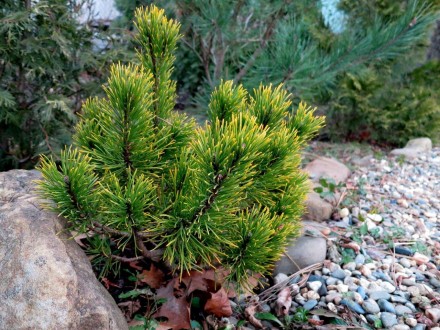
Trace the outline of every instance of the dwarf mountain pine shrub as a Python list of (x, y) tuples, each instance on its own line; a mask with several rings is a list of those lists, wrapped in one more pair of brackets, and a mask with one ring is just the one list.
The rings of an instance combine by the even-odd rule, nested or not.
[[(152, 6), (136, 11), (137, 40), (142, 49), (138, 53), (140, 66), (114, 64), (105, 90), (107, 98), (90, 98), (84, 105), (74, 138), (74, 146), (62, 151), (60, 165), (43, 155), (39, 169), (44, 176), (39, 185), (42, 196), (53, 201), (51, 208), (66, 217), (74, 230), (79, 233), (94, 232), (101, 248), (93, 251), (113, 262), (123, 261), (129, 249), (136, 257), (162, 262), (181, 274), (187, 270), (221, 266), (229, 271), (229, 279), (243, 284), (251, 273), (267, 273), (283, 251), (288, 239), (298, 235), (304, 198), (308, 190), (307, 177), (300, 169), (300, 150), (317, 132), (323, 123), (323, 118), (314, 116), (312, 110), (302, 103), (293, 114), (288, 93), (280, 87), (261, 86), (250, 95), (244, 88), (229, 81), (221, 83), (213, 93), (209, 107), (209, 121), (204, 128), (197, 128), (193, 122), (173, 111), (175, 97), (175, 84), (170, 78), (173, 68), (173, 51), (180, 36), (178, 23), (165, 17), (163, 10)], [(104, 243), (110, 239), (116, 243), (117, 248), (112, 250)]]

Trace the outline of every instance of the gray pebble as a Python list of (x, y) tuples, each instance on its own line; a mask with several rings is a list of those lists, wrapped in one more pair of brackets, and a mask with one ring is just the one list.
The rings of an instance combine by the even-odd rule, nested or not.
[(380, 312), (380, 310), (379, 306), (374, 299), (368, 299), (364, 301), (362, 305), (366, 312), (371, 314), (375, 314)]
[(373, 324), (379, 320), (379, 317), (375, 315), (371, 314), (370, 314), (366, 315), (367, 322), (368, 321)]
[(417, 311), (417, 310), (413, 303), (409, 302), (408, 302), (404, 305), (407, 307), (414, 313), (418, 312)]
[(436, 279), (438, 278), (431, 277), (429, 281), (430, 284), (436, 288), (440, 288), (440, 280)]
[(381, 314), (381, 318), (382, 324), (384, 328), (390, 328), (396, 324), (397, 324), (397, 318), (395, 314), (386, 312), (382, 312)]
[(396, 315), (401, 316), (405, 315), (405, 314), (409, 315), (413, 314), (412, 310), (406, 306), (401, 305), (397, 305), (395, 308)]
[(407, 299), (406, 298), (399, 295), (391, 295), (391, 302), (398, 303), (406, 304), (405, 303), (409, 300)]
[(362, 299), (365, 299), (366, 296), (366, 292), (364, 288), (363, 287), (359, 286), (356, 291), (359, 293)]
[(365, 310), (357, 303), (351, 300), (347, 299), (342, 299), (341, 304), (346, 306), (353, 311), (360, 314), (365, 314)]
[(362, 265), (366, 262), (364, 261), (366, 260), (364, 255), (362, 254), (358, 254), (355, 259), (354, 261), (356, 265)]
[(313, 309), (318, 303), (318, 301), (313, 299), (312, 300), (308, 300), (303, 306), (304, 309), (309, 310)]
[(396, 311), (394, 305), (388, 301), (384, 299), (379, 299), (378, 302), (377, 302), (381, 310), (382, 311), (392, 313), (394, 313), (395, 315)]
[(271, 311), (271, 307), (267, 304), (262, 304), (261, 306), (262, 312), (269, 312)]
[(343, 280), (346, 276), (346, 273), (341, 269), (337, 269), (331, 273), (331, 276), (337, 279)]
[(382, 299), (389, 300), (391, 296), (388, 292), (384, 291), (372, 291), (374, 292), (370, 292), (369, 295), (370, 298), (376, 300)]

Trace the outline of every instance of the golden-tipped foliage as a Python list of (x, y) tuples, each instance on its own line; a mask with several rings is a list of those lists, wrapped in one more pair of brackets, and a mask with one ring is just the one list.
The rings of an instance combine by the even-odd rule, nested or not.
[[(170, 79), (174, 57), (172, 53), (179, 35), (179, 24), (165, 17), (162, 10), (152, 7), (136, 10), (136, 26), (139, 31), (138, 41), (142, 48), (139, 54), (141, 65), (113, 65), (106, 91), (107, 99), (88, 99), (83, 108), (82, 117), (76, 128), (75, 149), (67, 149), (63, 154), (60, 168), (51, 159), (43, 158), (40, 168), (44, 178), (40, 184), (41, 194), (55, 202), (54, 209), (66, 217), (78, 232), (93, 230), (115, 237), (119, 252), (129, 245), (143, 257), (152, 258), (154, 248), (162, 252), (161, 259), (179, 272), (210, 266), (222, 266), (230, 271), (229, 279), (242, 283), (253, 273), (267, 273), (283, 251), (289, 238), (298, 235), (304, 199), (308, 189), (307, 177), (300, 169), (300, 148), (315, 135), (323, 123), (323, 119), (315, 117), (312, 110), (302, 103), (296, 112), (292, 112), (290, 97), (281, 87), (262, 86), (251, 95), (240, 85), (236, 87), (232, 81), (222, 82), (213, 93), (209, 111), (210, 121), (205, 127), (196, 129), (193, 122), (171, 111), (174, 105), (175, 85)], [(109, 257), (108, 244), (94, 244), (94, 254), (97, 246), (102, 246), (102, 254)]]

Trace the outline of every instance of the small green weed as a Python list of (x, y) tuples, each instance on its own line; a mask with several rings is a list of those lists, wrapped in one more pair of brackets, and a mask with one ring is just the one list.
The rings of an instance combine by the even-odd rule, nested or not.
[(307, 323), (308, 321), (309, 312), (307, 309), (300, 307), (299, 306), (293, 316), (292, 321), (298, 323)]
[(318, 193), (322, 199), (331, 198), (333, 198), (337, 192), (346, 187), (345, 183), (341, 182), (337, 184), (336, 183), (334, 179), (330, 178), (321, 178), (319, 181), (320, 187), (316, 187), (315, 186), (314, 191)]

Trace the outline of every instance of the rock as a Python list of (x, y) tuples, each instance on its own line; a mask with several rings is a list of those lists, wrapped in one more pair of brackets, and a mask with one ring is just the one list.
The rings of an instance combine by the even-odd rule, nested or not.
[(325, 279), (321, 276), (314, 275), (310, 275), (308, 282), (320, 282), (321, 284), (320, 288), (317, 291), (320, 296), (324, 296), (327, 295), (327, 290), (326, 283)]
[(365, 256), (362, 254), (358, 254), (356, 257), (354, 263), (355, 261), (356, 266), (359, 266), (364, 264), (365, 262)]
[(412, 303), (417, 305), (417, 304), (422, 308), (426, 308), (432, 305), (430, 299), (424, 296), (421, 296), (419, 295), (417, 296), (412, 297), (411, 301)]
[(440, 321), (440, 309), (438, 308), (427, 308), (425, 312), (426, 316), (431, 319), (434, 323), (436, 323)]
[(365, 167), (369, 165), (374, 158), (374, 156), (372, 155), (368, 155), (361, 158), (358, 157), (353, 159), (352, 162), (353, 164), (361, 167)]
[(318, 300), (320, 299), (320, 295), (316, 292), (312, 290), (311, 290), (307, 292), (306, 297), (309, 300)]
[(338, 313), (337, 307), (332, 303), (328, 303), (327, 306), (328, 309), (334, 313)]
[(313, 191), (310, 191), (307, 196), (306, 201), (306, 211), (304, 214), (303, 218), (308, 220), (319, 221), (324, 221), (330, 219), (332, 213), (333, 207), (330, 203), (325, 200), (321, 198), (319, 194)]
[(429, 257), (424, 255), (417, 252), (413, 254), (413, 260), (415, 260), (416, 264), (419, 265), (425, 264), (429, 262), (430, 258)]
[(389, 300), (391, 296), (388, 292), (384, 291), (374, 291), (369, 293), (369, 297), (374, 300), (385, 299), (385, 300)]
[(430, 152), (432, 149), (432, 143), (430, 139), (428, 138), (418, 138), (408, 141), (408, 142), (404, 148), (399, 149), (395, 149), (390, 152), (391, 155), (397, 156), (401, 155), (407, 157), (405, 158), (411, 159), (419, 157), (420, 155), (421, 154)]
[(412, 297), (415, 297), (420, 296), (420, 291), (418, 287), (414, 286), (410, 286), (407, 291), (411, 294)]
[(408, 301), (405, 297), (397, 295), (391, 295), (391, 301), (395, 303), (400, 303), (404, 304)]
[(362, 305), (365, 311), (370, 314), (375, 314), (380, 312), (380, 308), (376, 301), (372, 299), (368, 299), (364, 301)]
[(318, 292), (322, 285), (322, 282), (320, 281), (314, 281), (310, 282), (311, 281), (307, 282), (307, 284), (308, 288), (316, 292)]
[(414, 313), (418, 312), (417, 311), (417, 310), (413, 303), (409, 302), (405, 303), (405, 306), (409, 308), (410, 308), (410, 310)]
[(440, 280), (434, 277), (431, 277), (429, 281), (432, 286), (434, 286), (434, 287), (439, 289), (440, 287)]
[(325, 298), (326, 302), (334, 302), (334, 300), (338, 298), (338, 299), (341, 298), (341, 294), (337, 292), (331, 292), (333, 293), (329, 293)]
[(313, 299), (309, 300), (303, 305), (303, 307), (304, 309), (309, 310), (313, 309), (318, 303), (318, 301)]
[(343, 280), (347, 275), (346, 274), (342, 269), (337, 269), (331, 273), (331, 276), (337, 279)]
[(274, 283), (277, 284), (281, 283), (285, 281), (289, 278), (286, 274), (280, 272), (280, 273), (277, 274), (274, 278)]
[(416, 326), (417, 324), (417, 320), (414, 318), (406, 318), (405, 321), (406, 324), (412, 328)]
[(337, 284), (336, 287), (337, 291), (341, 293), (344, 293), (349, 291), (349, 287), (347, 285), (340, 283), (342, 284)]
[(415, 330), (424, 330), (426, 329), (426, 325), (424, 324), (423, 324), (419, 323), (421, 324), (416, 324), (416, 326), (412, 329)]
[(303, 268), (307, 267), (313, 264), (325, 261), (327, 248), (326, 239), (319, 237), (302, 236), (291, 242), (286, 251), (287, 256), (283, 256), (275, 265), (274, 275), (279, 273), (292, 274)]
[(381, 313), (381, 320), (384, 327), (385, 329), (390, 328), (395, 325), (397, 324), (397, 319), (396, 315), (393, 314), (388, 312), (385, 312)]
[(377, 223), (381, 222), (383, 219), (381, 215), (379, 214), (367, 214), (367, 218)]
[(341, 208), (343, 209), (339, 210), (339, 216), (342, 218), (348, 217), (350, 213), (349, 212), (348, 208)]
[(391, 313), (396, 314), (396, 312), (395, 308), (393, 304), (384, 299), (379, 299), (378, 302), (377, 302), (381, 310), (382, 311)]
[(352, 294), (353, 295), (352, 300), (353, 300), (359, 304), (362, 304), (364, 299), (363, 299), (359, 293), (354, 291), (350, 291)]
[(366, 318), (371, 324), (375, 324), (379, 321), (380, 321), (379, 317), (378, 317), (375, 315), (371, 314), (367, 314), (366, 317)]
[(356, 291), (357, 291), (358, 294), (359, 292), (360, 297), (364, 300), (366, 296), (366, 292), (364, 288), (360, 286), (359, 286)]
[(357, 303), (351, 300), (347, 299), (342, 299), (341, 304), (346, 306), (353, 311), (360, 314), (365, 314), (365, 310)]
[(95, 277), (88, 259), (85, 254), (66, 231), (66, 222), (54, 213), (42, 210), (39, 199), (35, 195), (33, 180), (41, 178), (37, 171), (14, 170), (0, 173), (0, 257), (1, 261), (0, 274), (0, 295), (1, 299), (0, 316), (0, 329), (128, 329), (124, 316), (110, 295)]
[(380, 285), (381, 287), (385, 289), (385, 291), (389, 293), (393, 293), (396, 289), (391, 283), (387, 282), (382, 282)]
[(332, 158), (323, 157), (319, 157), (308, 164), (304, 169), (309, 175), (313, 181), (319, 181), (320, 178), (330, 178), (334, 180), (337, 184), (341, 182), (345, 182), (350, 175), (350, 171), (347, 166)]
[(393, 326), (393, 328), (392, 326), (390, 330), (410, 330), (410, 327), (408, 325), (402, 324), (397, 324)]
[(395, 308), (396, 314), (397, 316), (412, 315), (413, 313), (411, 309), (409, 307), (401, 305), (397, 305)]

